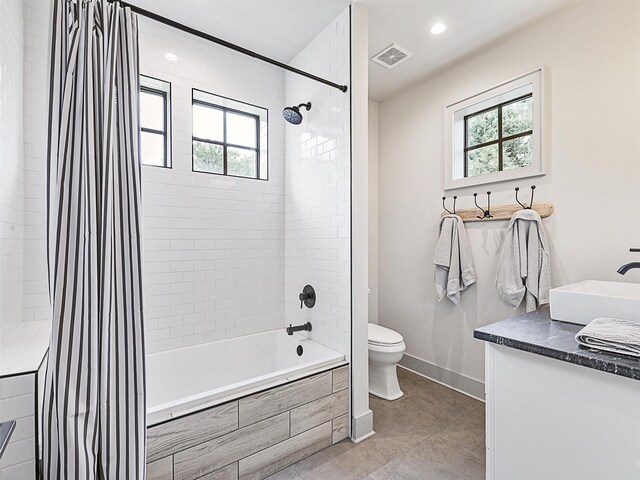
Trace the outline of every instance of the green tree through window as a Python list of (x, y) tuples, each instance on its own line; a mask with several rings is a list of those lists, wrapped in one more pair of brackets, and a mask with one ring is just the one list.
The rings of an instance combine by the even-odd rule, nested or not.
[(533, 160), (532, 138), (533, 134), (533, 109), (532, 94), (506, 102), (472, 114), (465, 117), (465, 177), (472, 177), (505, 170), (510, 170), (531, 165)]
[[(222, 145), (207, 143), (205, 142), (193, 141), (193, 162), (194, 170), (199, 171), (224, 174), (224, 154)], [(256, 177), (256, 163), (255, 153), (251, 152), (246, 152), (241, 149), (228, 148), (227, 153), (227, 157), (228, 169), (236, 176), (248, 177), (252, 178)]]

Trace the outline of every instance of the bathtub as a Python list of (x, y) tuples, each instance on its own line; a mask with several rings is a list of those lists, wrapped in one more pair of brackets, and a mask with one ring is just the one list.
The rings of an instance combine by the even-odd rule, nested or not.
[[(346, 363), (343, 355), (299, 334), (287, 335), (283, 329), (276, 330), (147, 355), (147, 421), (149, 426), (176, 418), (302, 378)], [(297, 347), (302, 347), (300, 356)]]

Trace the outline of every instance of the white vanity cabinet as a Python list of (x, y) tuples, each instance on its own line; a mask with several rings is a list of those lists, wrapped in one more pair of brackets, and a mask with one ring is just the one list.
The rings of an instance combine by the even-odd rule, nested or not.
[[(518, 343), (516, 347), (504, 346), (512, 340), (502, 336), (486, 342), (486, 364), (485, 368), (487, 480), (627, 480), (640, 479), (640, 379), (640, 361), (586, 350), (585, 357), (580, 357), (581, 349), (565, 353), (556, 345), (553, 351), (545, 350), (531, 338), (526, 339), (534, 343), (528, 352), (524, 343)], [(620, 367), (626, 376), (610, 373), (618, 360), (625, 362)]]

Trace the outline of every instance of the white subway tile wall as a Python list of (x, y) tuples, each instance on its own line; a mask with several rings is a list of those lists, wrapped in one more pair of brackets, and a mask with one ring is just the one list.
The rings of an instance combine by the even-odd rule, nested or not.
[[(35, 370), (40, 362), (48, 341), (48, 322), (28, 322), (28, 320), (49, 320), (48, 295), (46, 276), (44, 219), (46, 122), (46, 67), (49, 20), (49, 2), (38, 0), (1, 0), (0, 5), (0, 289), (0, 370), (3, 374)], [(36, 437), (35, 418), (35, 374), (29, 374), (0, 378), (0, 421), (17, 420), (17, 425), (0, 463), (0, 480), (35, 478)]]
[(52, 2), (39, 0), (23, 0), (24, 16), (24, 79), (23, 83), (24, 121), (24, 248), (23, 256), (24, 272), (24, 321), (50, 320), (51, 314), (49, 302), (46, 257), (45, 211), (46, 207), (46, 158), (48, 102), (48, 71), (47, 66), (49, 51), (49, 10)]
[(0, 4), (0, 346), (7, 341), (20, 326), (22, 319), (23, 275), (23, 239), (24, 175), (22, 168), (23, 144), (22, 119), (23, 115), (22, 96), (22, 80), (24, 48), (23, 21), (22, 3), (18, 0), (3, 0)]
[(36, 378), (35, 373), (4, 378), (0, 378), (0, 422), (15, 420), (16, 426), (0, 463), (0, 480), (25, 479), (35, 479), (35, 459), (36, 455), (35, 426), (35, 398)]
[[(308, 113), (303, 108), (304, 120), (300, 126), (289, 126), (286, 130), (286, 147), (287, 157), (285, 191), (285, 264), (286, 322), (296, 324), (310, 321), (313, 326), (311, 338), (346, 355), (350, 355), (351, 310), (350, 235), (350, 94), (289, 73), (285, 77), (285, 90), (287, 106), (311, 101), (312, 107)], [(294, 58), (292, 65), (341, 84), (349, 85), (350, 77), (350, 11), (346, 9)], [(296, 296), (307, 283), (316, 289), (317, 302), (313, 309), (301, 308)]]
[[(140, 17), (141, 73), (172, 82), (173, 169), (143, 166), (145, 302), (146, 341), (149, 353), (273, 329), (309, 320), (314, 324), (313, 338), (348, 355), (350, 323), (349, 95), (315, 82), (287, 75), (286, 100), (284, 71)], [(24, 0), (24, 253), (24, 320), (48, 320), (50, 315), (47, 286), (45, 229), (48, 26), (50, 1)], [(269, 108), (269, 182), (191, 172), (191, 92), (192, 87)], [(346, 10), (294, 59), (293, 64), (344, 84), (349, 81), (349, 18)], [(283, 106), (310, 100), (314, 103), (301, 126), (286, 125), (280, 114)], [(313, 284), (319, 295), (315, 309), (301, 313), (297, 296), (306, 283)], [(167, 51), (177, 55), (176, 62), (165, 59)], [(285, 164), (285, 129), (287, 133), (286, 169)]]
[[(173, 131), (173, 169), (143, 166), (144, 217), (145, 317), (148, 352), (160, 351), (284, 327), (284, 123), (280, 115), (284, 102), (284, 76), (281, 70), (141, 17), (140, 22), (141, 74), (171, 82)], [(263, 181), (192, 172), (192, 88), (198, 89), (267, 108), (269, 112), (269, 181)], [(164, 57), (169, 51), (178, 57), (172, 62)]]

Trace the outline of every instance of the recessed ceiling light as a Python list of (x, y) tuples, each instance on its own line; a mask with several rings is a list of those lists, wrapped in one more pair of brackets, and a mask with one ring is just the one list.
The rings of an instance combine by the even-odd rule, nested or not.
[(180, 58), (174, 53), (170, 52), (166, 52), (164, 56), (165, 58), (166, 59), (173, 62), (177, 61)]
[(442, 33), (446, 30), (446, 26), (444, 24), (440, 23), (435, 23), (430, 29), (430, 33), (434, 35), (438, 35)]

